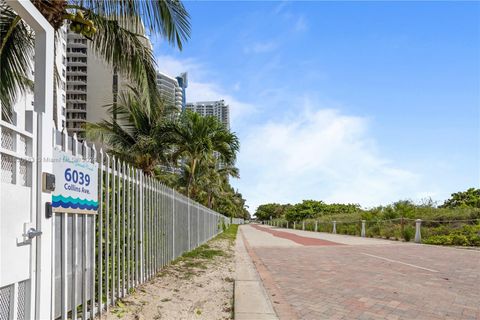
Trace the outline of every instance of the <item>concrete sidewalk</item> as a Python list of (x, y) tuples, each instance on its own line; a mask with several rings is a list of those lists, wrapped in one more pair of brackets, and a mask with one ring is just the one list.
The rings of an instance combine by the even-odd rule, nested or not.
[(235, 264), (236, 270), (234, 296), (234, 319), (245, 320), (277, 320), (278, 318), (275, 312), (270, 299), (265, 289), (254, 265), (247, 251), (243, 240), (242, 227), (241, 225), (236, 241), (235, 252)]

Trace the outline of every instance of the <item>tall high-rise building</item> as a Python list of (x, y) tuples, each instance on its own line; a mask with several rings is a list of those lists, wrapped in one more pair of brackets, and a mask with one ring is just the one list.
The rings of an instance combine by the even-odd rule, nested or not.
[(184, 109), (185, 93), (186, 84), (187, 84), (186, 74), (182, 74), (180, 77), (174, 78), (166, 74), (157, 71), (157, 86), (159, 90), (161, 97), (166, 103), (174, 106), (180, 111)]
[(80, 35), (70, 32), (67, 34), (67, 76), (66, 105), (67, 111), (66, 122), (66, 127), (69, 133), (76, 133), (80, 135), (85, 131), (84, 126), (87, 120), (87, 106), (88, 54), (88, 50), (87, 39)]
[(225, 104), (224, 99), (216, 101), (209, 101), (190, 103), (192, 102), (186, 104), (186, 110), (190, 110), (199, 114), (203, 116), (214, 116), (225, 125), (227, 129), (230, 129), (230, 124), (229, 105)]
[[(130, 83), (128, 79), (115, 70), (100, 57), (96, 55), (92, 49), (90, 41), (83, 36), (73, 32), (68, 32), (67, 41), (67, 71), (66, 84), (67, 90), (66, 100), (67, 104), (66, 117), (67, 128), (70, 133), (77, 133), (80, 139), (84, 136), (85, 130), (85, 124), (88, 122), (94, 123), (99, 121), (111, 119), (112, 116), (108, 109), (117, 102), (119, 93), (127, 88)], [(136, 20), (122, 22), (126, 28), (138, 34), (145, 34), (144, 26)], [(147, 47), (152, 49), (152, 45), (147, 36), (138, 38)]]
[(75, 133), (81, 138), (84, 136), (86, 123), (110, 119), (111, 115), (109, 109), (118, 98), (118, 94), (128, 86), (128, 80), (123, 77), (111, 67), (101, 58), (95, 54), (89, 44), (87, 39), (81, 35), (69, 31), (67, 43), (67, 77), (66, 81), (67, 87), (66, 93), (67, 109), (67, 128), (70, 133)]
[(185, 110), (186, 106), (186, 89), (188, 86), (188, 75), (185, 71), (184, 73), (182, 73), (178, 76), (176, 78), (180, 87), (182, 91), (182, 112)]

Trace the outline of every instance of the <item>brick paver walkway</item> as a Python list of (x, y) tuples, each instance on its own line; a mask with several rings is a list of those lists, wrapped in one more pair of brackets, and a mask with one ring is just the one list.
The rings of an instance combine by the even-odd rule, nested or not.
[[(330, 242), (342, 243), (345, 245), (301, 245), (293, 240), (291, 247), (286, 244), (284, 234), (279, 234), (250, 226), (242, 226), (242, 231), (255, 257), (264, 267), (262, 278), (266, 275), (300, 319), (480, 319), (480, 251), (382, 241), (371, 239), (352, 239), (345, 240), (345, 236), (325, 235)], [(298, 234), (305, 238), (309, 233), (299, 231), (283, 230), (280, 232)], [(314, 238), (322, 238), (320, 233), (315, 233)], [(275, 243), (278, 238), (282, 245), (277, 247)]]
[(254, 224), (252, 227), (262, 231), (267, 232), (275, 236), (275, 237), (287, 239), (299, 244), (307, 246), (314, 246), (335, 245), (342, 245), (341, 243), (320, 239), (309, 237), (298, 235), (294, 233), (281, 231), (271, 228), (269, 228)]

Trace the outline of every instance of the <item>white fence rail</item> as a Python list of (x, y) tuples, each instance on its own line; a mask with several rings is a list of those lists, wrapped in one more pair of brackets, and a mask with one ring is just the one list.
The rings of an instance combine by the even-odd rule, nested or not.
[(88, 161), (99, 161), (99, 209), (97, 215), (62, 213), (55, 214), (55, 270), (54, 315), (63, 319), (91, 318), (102, 313), (137, 286), (153, 277), (163, 267), (185, 252), (193, 249), (217, 235), (230, 223), (230, 219), (211, 210), (169, 188), (135, 168), (87, 145), (79, 143), (75, 137), (69, 137), (65, 133), (55, 132), (55, 147)]

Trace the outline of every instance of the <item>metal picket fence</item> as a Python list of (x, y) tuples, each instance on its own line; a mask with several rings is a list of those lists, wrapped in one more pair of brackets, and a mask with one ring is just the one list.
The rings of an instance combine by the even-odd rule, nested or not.
[(231, 220), (232, 224), (236, 224), (240, 225), (245, 223), (245, 220), (242, 218), (232, 218)]
[(54, 316), (63, 319), (93, 319), (96, 315), (100, 315), (139, 285), (149, 280), (165, 266), (185, 252), (192, 250), (217, 235), (230, 223), (230, 219), (195, 202), (163, 184), (139, 170), (101, 151), (97, 152), (95, 147), (77, 141), (76, 137), (70, 137), (64, 132), (56, 131), (54, 146), (84, 160), (99, 162), (99, 207), (97, 215), (85, 214), (56, 213), (54, 235), (56, 240), (54, 251), (55, 261)]

